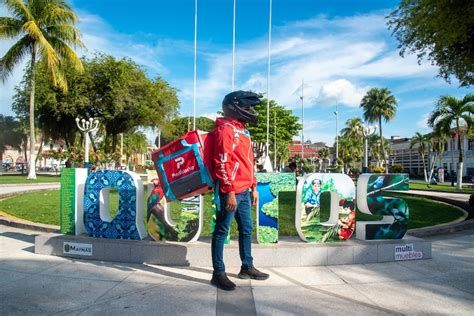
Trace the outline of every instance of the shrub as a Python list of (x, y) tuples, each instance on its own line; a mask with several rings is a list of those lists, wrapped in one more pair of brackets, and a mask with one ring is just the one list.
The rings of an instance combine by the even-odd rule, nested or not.
[(394, 164), (391, 168), (391, 172), (396, 173), (402, 173), (404, 169), (403, 165), (399, 164)]
[(385, 169), (384, 167), (371, 166), (370, 168), (369, 166), (369, 171), (375, 173), (382, 173), (386, 170)]

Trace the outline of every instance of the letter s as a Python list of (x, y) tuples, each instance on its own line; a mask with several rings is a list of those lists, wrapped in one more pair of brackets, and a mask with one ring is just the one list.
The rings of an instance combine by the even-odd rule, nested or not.
[(387, 197), (382, 196), (382, 191), (389, 190), (408, 190), (409, 179), (407, 174), (363, 174), (359, 176), (357, 184), (357, 206), (360, 212), (372, 215), (383, 215), (382, 221), (362, 221), (358, 220), (356, 224), (356, 238), (364, 240), (389, 239), (401, 239), (405, 235), (408, 226), (409, 210), (407, 203), (403, 199)]

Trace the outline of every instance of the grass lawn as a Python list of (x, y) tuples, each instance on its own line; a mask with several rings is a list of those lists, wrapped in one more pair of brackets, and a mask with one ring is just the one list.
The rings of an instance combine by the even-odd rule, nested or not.
[[(430, 187), (428, 187), (425, 183), (415, 182), (410, 182), (409, 187), (410, 189), (415, 190), (421, 190), (438, 191), (453, 192), (457, 192), (456, 190), (456, 186), (452, 186), (449, 184), (444, 184), (430, 185)], [(466, 193), (470, 194), (474, 193), (474, 187), (469, 184), (470, 185), (467, 185), (463, 184), (463, 188), (461, 192), (462, 193)]]
[[(55, 225), (59, 225), (59, 190), (52, 190), (29, 193), (5, 199), (0, 201), (0, 210), (17, 217), (34, 222)], [(414, 197), (405, 195), (385, 192), (386, 196), (401, 197), (409, 204), (409, 229), (435, 225), (452, 221), (462, 216), (462, 212), (455, 207), (420, 197)], [(294, 215), (295, 195), (293, 192), (282, 192), (279, 197), (280, 201), (280, 211), (279, 232), (281, 236), (296, 236), (297, 234), (294, 225), (295, 219)], [(206, 195), (204, 201), (204, 225), (201, 236), (210, 236), (211, 232), (211, 195)], [(110, 193), (110, 211), (113, 217), (118, 207), (118, 195), (115, 191)], [(358, 220), (380, 220), (381, 216), (374, 216), (358, 213)], [(173, 210), (177, 204), (173, 204), (171, 217), (175, 220), (179, 217), (179, 212)], [(237, 236), (237, 230), (235, 220), (230, 231), (233, 236)], [(328, 201), (321, 200), (322, 205)], [(253, 213), (255, 224), (255, 209)], [(146, 209), (143, 214), (146, 216)]]
[(59, 184), (60, 179), (59, 175), (57, 176), (51, 176), (37, 175), (37, 179), (33, 180), (31, 180), (27, 179), (27, 175), (0, 175), (0, 184), (22, 184), (47, 183), (58, 182)]

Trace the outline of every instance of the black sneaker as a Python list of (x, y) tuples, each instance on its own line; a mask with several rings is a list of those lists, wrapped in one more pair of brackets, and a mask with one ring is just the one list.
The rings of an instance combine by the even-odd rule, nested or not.
[(238, 277), (241, 279), (250, 279), (261, 280), (265, 280), (269, 278), (269, 274), (261, 272), (254, 267), (253, 266), (249, 268), (244, 268), (242, 267), (240, 273), (239, 271)]
[(234, 290), (236, 286), (227, 276), (225, 272), (224, 273), (218, 274), (213, 274), (213, 276), (210, 282), (214, 285), (220, 289), (228, 291)]

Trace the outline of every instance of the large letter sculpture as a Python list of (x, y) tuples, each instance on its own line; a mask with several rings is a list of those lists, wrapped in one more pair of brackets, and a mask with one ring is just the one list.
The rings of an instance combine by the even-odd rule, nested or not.
[[(199, 237), (202, 227), (203, 199), (202, 195), (184, 199), (180, 201), (175, 201), (171, 203), (167, 203), (164, 198), (160, 200), (160, 195), (154, 190), (148, 199), (147, 226), (150, 236), (155, 240), (161, 240), (187, 242), (196, 241)], [(175, 223), (171, 218), (171, 208), (176, 208), (175, 212), (179, 212), (179, 220)]]
[[(316, 242), (339, 241), (348, 239), (352, 236), (355, 226), (355, 187), (353, 182), (346, 174), (336, 174), (317, 173), (304, 176), (299, 182), (297, 192), (295, 222), (296, 229), (301, 239), (308, 242)], [(330, 203), (326, 206), (322, 205), (322, 201), (321, 196), (327, 193), (330, 197)], [(326, 221), (322, 221), (322, 215), (329, 210), (329, 216)]]
[(83, 204), (84, 188), (87, 177), (87, 169), (83, 168), (65, 168), (61, 170), (60, 185), (60, 232), (66, 234), (72, 234), (79, 235), (85, 232), (83, 220), (84, 209)]
[(259, 201), (257, 207), (257, 215), (256, 219), (257, 225), (257, 239), (258, 243), (266, 244), (267, 243), (278, 243), (278, 229), (279, 207), (279, 193), (285, 191), (295, 191), (296, 187), (296, 177), (294, 173), (256, 173), (257, 183), (257, 188), (259, 195)]
[(407, 174), (388, 174), (382, 175), (364, 174), (359, 177), (357, 186), (358, 190), (357, 194), (358, 208), (360, 212), (373, 215), (383, 215), (383, 219), (379, 221), (368, 222), (362, 221), (357, 222), (356, 237), (364, 240), (387, 239), (401, 239), (405, 235), (408, 225), (409, 211), (407, 203), (402, 199), (386, 197), (382, 196), (382, 191), (387, 190), (408, 190), (409, 184), (409, 179)]
[[(84, 223), (86, 231), (93, 237), (98, 237), (114, 239), (129, 239), (140, 240), (147, 236), (147, 233), (143, 221), (143, 186), (142, 181), (138, 175), (132, 172), (122, 171), (105, 170), (95, 172), (90, 174), (87, 179), (84, 197)], [(108, 208), (108, 202), (109, 188), (117, 188), (119, 196), (119, 208), (115, 218), (111, 218)]]

